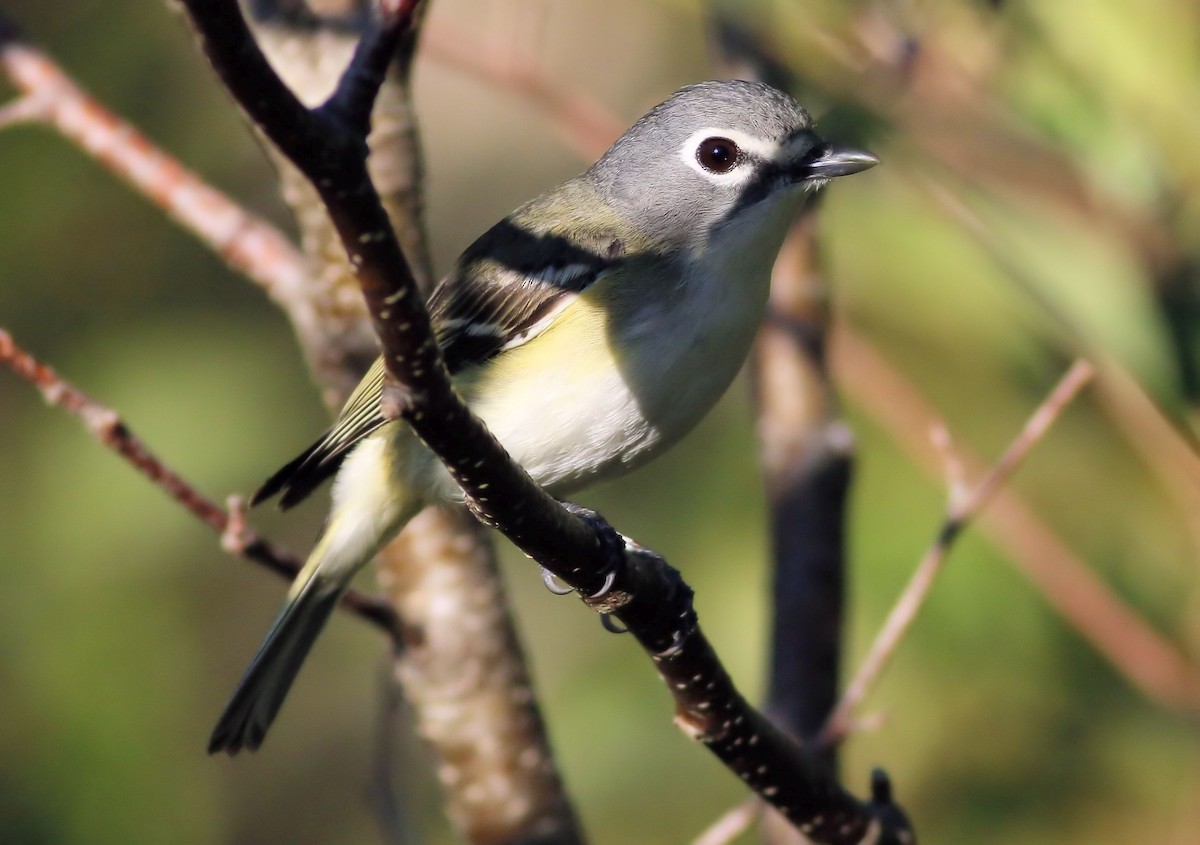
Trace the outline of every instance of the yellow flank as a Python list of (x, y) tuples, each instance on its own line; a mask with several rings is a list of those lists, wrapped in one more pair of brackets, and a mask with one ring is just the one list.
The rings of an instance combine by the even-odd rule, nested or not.
[[(478, 400), (486, 403), (493, 391), (500, 392), (515, 388), (519, 391), (537, 391), (552, 386), (553, 381), (561, 380), (563, 387), (574, 384), (595, 384), (594, 379), (613, 367), (613, 355), (608, 340), (608, 310), (595, 288), (604, 287), (603, 280), (593, 288), (583, 293), (562, 312), (534, 341), (501, 353), (484, 367), (472, 387), (463, 386), (469, 401)], [(535, 392), (526, 395), (507, 393), (505, 402), (525, 400), (539, 404), (545, 402), (545, 397)]]
[[(646, 426), (613, 351), (611, 312), (608, 300), (609, 276), (578, 297), (532, 342), (501, 353), (480, 369), (463, 372), (454, 383), (465, 400), (516, 460), (540, 483), (561, 494), (605, 473), (644, 432)], [(458, 497), (458, 490), (438, 485), (441, 494)]]

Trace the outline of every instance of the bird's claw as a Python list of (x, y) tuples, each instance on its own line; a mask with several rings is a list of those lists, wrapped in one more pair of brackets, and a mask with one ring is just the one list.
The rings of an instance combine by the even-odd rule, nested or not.
[(618, 624), (611, 613), (600, 613), (600, 619), (601, 623), (605, 630), (611, 633), (618, 634), (627, 633), (629, 629)]
[(604, 598), (612, 588), (623, 563), (626, 550), (626, 539), (617, 531), (596, 511), (571, 502), (563, 501), (562, 505), (569, 513), (587, 523), (593, 530), (607, 561), (603, 583), (599, 590), (587, 596), (588, 602), (594, 602)]
[(557, 596), (569, 595), (574, 592), (574, 589), (568, 585), (562, 584), (554, 573), (544, 567), (540, 567), (544, 585), (549, 592)]

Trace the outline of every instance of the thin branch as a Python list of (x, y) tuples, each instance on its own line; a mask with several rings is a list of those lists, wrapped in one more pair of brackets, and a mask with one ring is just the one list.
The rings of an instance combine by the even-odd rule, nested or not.
[[(1085, 562), (1018, 496), (1002, 488), (981, 518), (982, 527), (1053, 608), (1134, 686), (1163, 706), (1194, 716), (1200, 712), (1200, 669), (1150, 626), (1097, 577)], [(903, 376), (866, 341), (845, 326), (836, 335), (839, 379), (858, 403), (883, 427), (915, 462), (933, 476), (942, 472), (927, 444), (928, 423), (938, 415)], [(957, 454), (974, 475), (985, 473), (984, 463), (960, 446)]]
[(761, 800), (756, 797), (751, 797), (734, 806), (714, 822), (693, 841), (691, 845), (727, 845), (751, 827), (761, 816), (764, 806)]
[[(1072, 400), (1092, 378), (1094, 370), (1090, 363), (1080, 358), (1071, 366), (985, 477), (963, 496), (957, 484), (952, 483), (946, 517), (933, 544), (927, 551), (877, 636), (856, 674), (828, 719), (818, 740), (825, 744), (837, 744), (847, 735), (853, 715), (886, 667), (923, 606), (938, 576), (943, 569), (953, 543), (972, 518), (981, 510), (1000, 486), (1007, 481)], [(953, 483), (961, 473), (961, 463), (957, 458), (947, 462), (947, 476)]]
[[(479, 518), (498, 529), (540, 564), (587, 597), (592, 607), (615, 614), (647, 649), (677, 701), (677, 724), (714, 753), (812, 839), (825, 843), (911, 842), (907, 826), (896, 821), (892, 804), (864, 804), (822, 775), (802, 747), (781, 733), (743, 699), (700, 630), (688, 587), (660, 557), (630, 544), (597, 519), (578, 518), (545, 493), (518, 467), (454, 393), (414, 280), (364, 166), (365, 140), (345, 125), (333, 126), (329, 110), (307, 111), (272, 72), (251, 38), (234, 0), (182, 0), (218, 75), (264, 132), (315, 185), (329, 211), (357, 275), (382, 344), (388, 378), (382, 403), (385, 414), (404, 419), (448, 468)], [(396, 39), (405, 21), (385, 14), (378, 30), (367, 34), (338, 91), (370, 74), (374, 43)]]
[[(0, 112), (0, 124), (34, 120), (53, 129), (158, 207), (222, 258), (228, 266), (256, 282), (289, 318), (312, 370), (323, 385), (325, 402), (340, 405), (356, 382), (365, 361), (375, 354), (374, 336), (365, 325), (365, 309), (345, 308), (339, 287), (315, 271), (286, 236), (266, 220), (249, 213), (149, 141), (138, 130), (103, 107), (0, 13), (0, 68), (23, 94)], [(328, 224), (322, 209), (318, 215)]]
[[(1190, 517), (1200, 503), (1200, 454), (1195, 437), (1183, 427), (1175, 424), (1132, 375), (1126, 364), (1105, 349), (1088, 348), (1087, 353), (1099, 366), (1098, 394), (1108, 409), (1108, 415), (1124, 434), (1128, 443), (1177, 501), (1185, 523), (1191, 528), (1194, 543), (1200, 542), (1200, 523)], [(945, 215), (980, 244), (1021, 290), (1079, 338), (1087, 336), (1074, 326), (1068, 314), (1044, 297), (1037, 282), (1012, 261), (1009, 250), (990, 227), (961, 195), (944, 184), (924, 179), (921, 185)]]
[[(235, 506), (233, 516), (199, 492), (184, 479), (167, 467), (128, 427), (116, 412), (100, 404), (63, 379), (52, 369), (18, 346), (6, 331), (0, 329), (0, 363), (37, 388), (49, 404), (64, 409), (78, 419), (95, 439), (115, 452), (187, 510), (218, 533), (224, 550), (257, 563), (289, 580), (294, 579), (302, 564), (295, 556), (278, 548), (246, 527), (239, 508)], [(343, 598), (342, 606), (386, 632), (398, 644), (400, 635), (400, 621), (388, 603), (351, 589)]]

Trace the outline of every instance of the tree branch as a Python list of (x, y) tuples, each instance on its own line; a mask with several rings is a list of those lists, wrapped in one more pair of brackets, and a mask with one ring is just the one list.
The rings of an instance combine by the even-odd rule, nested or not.
[(949, 499), (946, 517), (933, 544), (927, 551), (874, 641), (858, 671), (829, 717), (817, 740), (823, 744), (837, 744), (848, 734), (854, 712), (882, 673), (920, 611), (945, 563), (955, 539), (1022, 463), (1030, 451), (1042, 438), (1070, 402), (1091, 379), (1094, 371), (1090, 363), (1080, 358), (1071, 366), (989, 472), (975, 487), (965, 491), (961, 485), (961, 465), (949, 452), (948, 434), (941, 428), (942, 451), (950, 456), (946, 461), (947, 476), (950, 482)]
[[(982, 514), (982, 524), (996, 545), (1007, 553), (1014, 566), (1027, 578), (1054, 609), (1133, 686), (1162, 705), (1190, 716), (1200, 713), (1200, 669), (1154, 629), (1093, 573), (1086, 563), (1015, 494), (1001, 488), (991, 507)], [(868, 343), (847, 329), (838, 331), (834, 360), (838, 362), (839, 378), (858, 402), (890, 433), (913, 461), (935, 475), (940, 470), (928, 447), (928, 425), (937, 415), (909, 383)], [(957, 457), (975, 474), (987, 471), (982, 461), (960, 447)]]
[[(153, 454), (128, 427), (116, 412), (100, 404), (63, 379), (52, 369), (19, 347), (5, 330), (0, 330), (0, 362), (21, 378), (38, 388), (47, 402), (74, 415), (95, 439), (118, 454), (143, 475), (221, 536), (221, 546), (228, 552), (248, 559), (291, 581), (300, 570), (302, 564), (295, 556), (278, 548), (246, 527), (236, 504), (232, 516), (217, 504), (200, 493)], [(399, 619), (388, 603), (351, 589), (342, 599), (342, 606), (383, 630), (399, 645), (401, 628)]]
[[(365, 169), (363, 138), (354, 139), (345, 125), (323, 136), (331, 112), (320, 108), (309, 113), (269, 70), (231, 0), (182, 0), (215, 69), (263, 132), (311, 179), (327, 207), (356, 272), (383, 347), (388, 378), (382, 403), (385, 414), (405, 419), (454, 476), (472, 509), (548, 570), (588, 597), (588, 603), (621, 619), (650, 654), (677, 700), (677, 722), (815, 841), (833, 843), (912, 841), (909, 831), (890, 817), (891, 807), (865, 806), (819, 773), (801, 746), (779, 732), (740, 696), (699, 628), (688, 587), (660, 557), (625, 541), (609, 529), (573, 515), (533, 483), (454, 394), (414, 280)], [(369, 73), (373, 44), (396, 39), (404, 21), (385, 10), (381, 26), (364, 37), (364, 44), (338, 88), (358, 84), (360, 67)]]
[(764, 805), (756, 796), (751, 796), (733, 807), (716, 820), (697, 837), (692, 841), (692, 845), (727, 845), (735, 840), (751, 827), (761, 816)]

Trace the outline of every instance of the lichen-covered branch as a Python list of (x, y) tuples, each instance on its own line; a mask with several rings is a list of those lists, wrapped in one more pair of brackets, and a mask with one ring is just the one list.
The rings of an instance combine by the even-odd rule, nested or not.
[(401, 658), (394, 661), (395, 674), (406, 694), (418, 732), (436, 753), (436, 775), (444, 790), (447, 816), (465, 841), (479, 845), (553, 844), (570, 845), (584, 839), (557, 770), (532, 685), (485, 528), (461, 509), (434, 508), (421, 512), (384, 553), (378, 579), (390, 601), (412, 630), (412, 619), (420, 626), (418, 635), (411, 637)]

